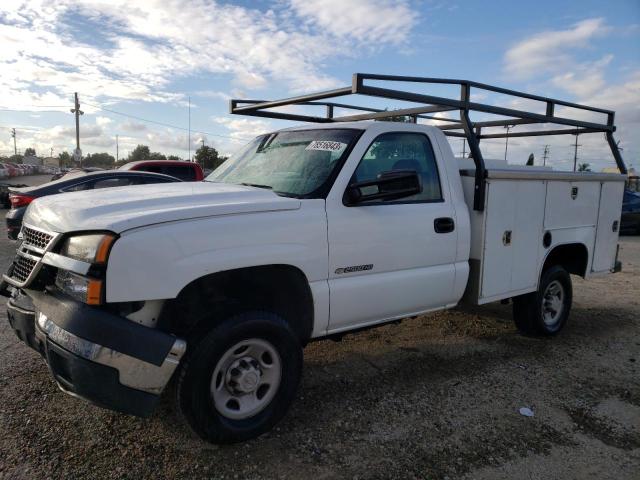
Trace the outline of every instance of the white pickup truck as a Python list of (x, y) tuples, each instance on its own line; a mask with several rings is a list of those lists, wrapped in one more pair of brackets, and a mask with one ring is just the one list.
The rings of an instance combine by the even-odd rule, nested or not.
[[(61, 390), (117, 411), (142, 416), (150, 416), (168, 382), (174, 375), (177, 405), (192, 428), (207, 441), (221, 443), (245, 440), (267, 431), (283, 417), (294, 398), (302, 371), (303, 348), (308, 342), (458, 305), (463, 300), (477, 305), (512, 298), (515, 324), (524, 334), (555, 335), (567, 323), (572, 299), (571, 273), (585, 278), (617, 270), (617, 241), (624, 175), (556, 172), (548, 169), (495, 163), (500, 168), (487, 168), (478, 149), (480, 121), (465, 129), (468, 111), (461, 107), (462, 123), (443, 128), (417, 123), (331, 120), (260, 135), (202, 182), (150, 185), (56, 195), (35, 200), (27, 211), (16, 258), (4, 279), (12, 295), (7, 304), (9, 321), (20, 338), (43, 355)], [(475, 158), (455, 159), (445, 133), (462, 127)], [(433, 103), (394, 112), (420, 119)], [(248, 101), (252, 115), (274, 105)], [(288, 102), (317, 105), (307, 96)], [(383, 117), (384, 113), (371, 108), (364, 115)]]

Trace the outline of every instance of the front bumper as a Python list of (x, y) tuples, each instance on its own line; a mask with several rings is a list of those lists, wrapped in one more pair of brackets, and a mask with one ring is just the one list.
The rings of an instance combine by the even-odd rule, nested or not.
[(81, 303), (61, 294), (28, 290), (27, 294), (33, 305), (31, 311), (12, 297), (7, 305), (10, 322), (18, 337), (43, 355), (57, 384), (63, 391), (109, 409), (146, 418), (152, 413), (164, 388), (169, 381), (186, 349), (184, 341), (166, 333), (140, 325), (120, 316)]

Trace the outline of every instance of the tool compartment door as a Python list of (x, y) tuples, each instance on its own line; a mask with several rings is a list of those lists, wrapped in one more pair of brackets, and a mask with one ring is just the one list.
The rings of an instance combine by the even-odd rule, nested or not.
[(542, 240), (542, 226), (544, 217), (545, 197), (545, 185), (544, 181), (522, 180), (491, 180), (488, 185), (483, 257), (482, 262), (481, 299), (484, 303), (497, 297), (506, 299), (511, 293), (535, 287), (537, 282), (539, 259), (539, 245)]
[(614, 267), (619, 231), (621, 211), (621, 205), (624, 188), (624, 182), (602, 182), (600, 200), (597, 222), (597, 230), (591, 270), (594, 273), (605, 272), (610, 271)]

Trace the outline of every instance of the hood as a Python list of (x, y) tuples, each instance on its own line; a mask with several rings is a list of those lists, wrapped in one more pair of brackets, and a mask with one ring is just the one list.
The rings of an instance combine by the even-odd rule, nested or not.
[(25, 223), (55, 232), (65, 232), (85, 230), (107, 230), (119, 233), (130, 229), (153, 224), (211, 216), (298, 209), (301, 203), (298, 199), (281, 197), (269, 190), (246, 186), (207, 182), (182, 182), (109, 188), (60, 194), (38, 198), (30, 204), (24, 218)]

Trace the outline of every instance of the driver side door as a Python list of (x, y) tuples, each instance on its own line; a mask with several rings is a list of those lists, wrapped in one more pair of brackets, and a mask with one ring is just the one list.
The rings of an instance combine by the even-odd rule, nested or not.
[(356, 167), (349, 184), (371, 180), (384, 173), (411, 170), (418, 172), (422, 185), (422, 192), (410, 197), (392, 200), (376, 200), (351, 205), (343, 198), (328, 198), (326, 207), (328, 224), (330, 311), (329, 332), (351, 329), (440, 308), (454, 302), (455, 263), (457, 239), (454, 208), (451, 202), (445, 170), (438, 163), (429, 135), (423, 132), (401, 131), (381, 134), (373, 139)]

